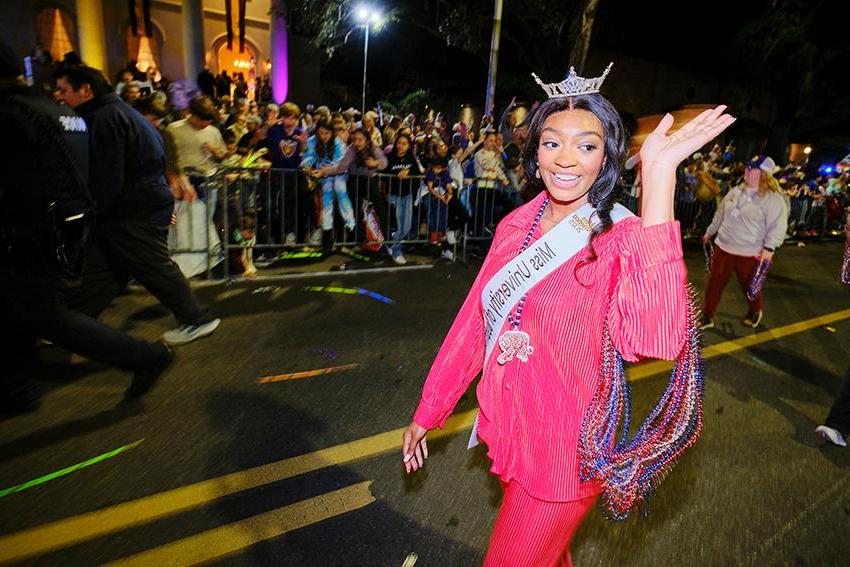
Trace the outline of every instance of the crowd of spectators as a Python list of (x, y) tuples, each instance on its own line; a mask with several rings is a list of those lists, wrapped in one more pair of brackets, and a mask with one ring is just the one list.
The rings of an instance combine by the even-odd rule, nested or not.
[[(843, 234), (847, 208), (850, 204), (850, 191), (848, 187), (849, 172), (840, 166), (812, 171), (800, 164), (790, 163), (777, 169), (772, 175), (778, 183), (773, 185), (785, 200), (788, 217), (788, 227), (787, 240), (793, 240), (803, 247), (808, 240)], [(711, 222), (718, 204), (730, 189), (740, 184), (744, 174), (745, 162), (736, 156), (734, 146), (730, 145), (723, 148), (716, 143), (708, 153), (698, 152), (681, 165), (677, 179), (676, 217), (680, 222), (685, 238), (700, 238)], [(635, 188), (631, 187), (631, 194), (635, 194)]]
[[(176, 201), (203, 203), (207, 224), (232, 245), (263, 244), (263, 251), (237, 250), (232, 257), (238, 273), (254, 273), (253, 260), (271, 261), (278, 250), (301, 245), (320, 247), (326, 254), (340, 248), (339, 243), (367, 243), (387, 252), (395, 263), (405, 264), (404, 243), (422, 239), (438, 245), (441, 256), (452, 259), (451, 246), (461, 237), (489, 237), (502, 216), (528, 199), (520, 158), (529, 108), (512, 100), (497, 123), (492, 115), (474, 121), (468, 108), (461, 110), (455, 120), (432, 110), (422, 114), (391, 114), (378, 107), (363, 114), (353, 108), (334, 110), (325, 105), (274, 104), (269, 81), (203, 70), (196, 80), (199, 90), (187, 93), (181, 84), (176, 88), (151, 67), (141, 74), (132, 62), (116, 76), (115, 91), (159, 128), (165, 140), (168, 157), (167, 177)], [(742, 180), (745, 156), (737, 156), (735, 147), (718, 145), (695, 154), (679, 168), (675, 211), (685, 238), (702, 238), (722, 197)], [(801, 166), (790, 164), (774, 173), (788, 209), (788, 237), (800, 240), (821, 238), (842, 227), (848, 202), (847, 173), (810, 174)], [(223, 186), (208, 182), (211, 176), (243, 166), (247, 157), (262, 158), (265, 170), (254, 176), (250, 198), (242, 197), (237, 210), (230, 210), (228, 226), (223, 226), (220, 190)], [(640, 165), (629, 161), (623, 176), (623, 203), (637, 211), (640, 195)], [(376, 239), (388, 241), (386, 246), (374, 246)]]

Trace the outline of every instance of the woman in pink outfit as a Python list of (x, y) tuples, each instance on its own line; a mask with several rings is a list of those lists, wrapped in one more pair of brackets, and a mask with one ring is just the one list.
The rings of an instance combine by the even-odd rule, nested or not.
[[(492, 472), (499, 477), (505, 492), (484, 562), (488, 567), (571, 565), (568, 542), (601, 492), (613, 516), (621, 518), (659, 482), (680, 452), (694, 441), (701, 425), (699, 363), (675, 375), (658, 411), (649, 417), (633, 441), (614, 443), (617, 426), (627, 405), (621, 361), (647, 357), (673, 359), (697, 343), (689, 333), (695, 319), (689, 303), (678, 223), (673, 220), (675, 169), (681, 161), (721, 133), (735, 120), (721, 106), (703, 113), (672, 134), (673, 117), (667, 114), (641, 148), (644, 188), (641, 217), (632, 216), (616, 204), (615, 187), (625, 155), (626, 139), (619, 114), (597, 90), (608, 71), (599, 79), (583, 79), (572, 72), (562, 84), (541, 85), (550, 97), (534, 112), (523, 158), (526, 179), (540, 194), (505, 218), (498, 226), (491, 249), (429, 372), (419, 404), (403, 439), (403, 461), (408, 474), (421, 468), (427, 456), (426, 432), (443, 425), (471, 381), (483, 370), (477, 389), (479, 414), (473, 434), (487, 444)], [(574, 253), (558, 253), (559, 242), (543, 245), (547, 232), (571, 229), (582, 236)], [(534, 271), (543, 272), (548, 263), (552, 271), (534, 282)], [(521, 262), (523, 251), (535, 254)], [(520, 293), (525, 279), (531, 287)]]

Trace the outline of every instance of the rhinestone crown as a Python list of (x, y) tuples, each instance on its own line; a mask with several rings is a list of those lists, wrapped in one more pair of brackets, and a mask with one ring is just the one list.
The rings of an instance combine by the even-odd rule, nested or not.
[(531, 73), (535, 80), (543, 89), (547, 94), (549, 98), (583, 95), (597, 93), (600, 91), (602, 84), (613, 66), (613, 62), (611, 62), (600, 77), (590, 78), (579, 77), (572, 66), (565, 80), (559, 83), (547, 84), (542, 81), (536, 74)]

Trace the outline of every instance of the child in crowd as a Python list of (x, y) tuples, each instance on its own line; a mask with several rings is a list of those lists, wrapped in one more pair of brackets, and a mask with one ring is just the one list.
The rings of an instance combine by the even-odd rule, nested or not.
[(333, 128), (330, 121), (323, 119), (316, 125), (315, 134), (308, 139), (307, 146), (301, 165), (309, 177), (315, 179), (321, 179), (322, 211), (321, 217), (322, 239), (322, 247), (328, 253), (333, 245), (334, 198), (338, 204), (339, 212), (344, 221), (346, 229), (352, 230), (355, 225), (353, 209), (347, 193), (345, 180), (338, 182), (339, 175), (325, 176), (322, 169), (328, 166), (334, 166), (341, 160), (344, 154), (344, 145), (340, 139), (333, 136)]
[(306, 231), (314, 209), (312, 198), (298, 174), (302, 159), (302, 153), (307, 140), (307, 132), (298, 126), (301, 109), (293, 102), (286, 102), (282, 106), (268, 105), (266, 123), (258, 130), (258, 146), (268, 148), (267, 157), (271, 162), (269, 202), (262, 205), (270, 209), (272, 235), (284, 234), (284, 246), (294, 246), (300, 237), (306, 237)]
[(222, 136), (225, 143), (226, 148), (226, 152), (218, 157), (223, 162), (237, 153), (237, 149), (238, 136), (235, 132), (228, 130)]
[[(421, 175), (421, 167), (415, 155), (410, 135), (405, 133), (399, 133), (396, 137), (392, 150), (387, 157), (388, 164), (386, 170), (390, 174), (388, 190), (388, 200), (395, 209), (397, 229), (391, 236), (392, 241), (405, 240), (411, 232), (412, 226), (412, 210), (414, 194), (414, 187), (419, 187), (419, 182), (414, 180), (409, 176), (416, 175)], [(401, 243), (397, 242), (390, 246), (390, 254), (396, 264), (403, 265), (407, 263), (404, 256)]]
[(237, 219), (231, 226), (229, 237), (230, 243), (240, 245), (239, 249), (232, 248), (230, 251), (230, 267), (231, 273), (235, 273), (247, 278), (252, 278), (256, 277), (257, 270), (253, 262), (253, 249), (256, 242), (256, 236), (255, 229), (256, 225), (253, 213), (247, 213)]
[(455, 257), (449, 247), (454, 245), (456, 241), (455, 230), (462, 227), (469, 219), (467, 212), (455, 196), (456, 186), (448, 170), (448, 160), (443, 155), (433, 158), (424, 178), (425, 183), (430, 194), (429, 211), (429, 225), (431, 232), (431, 243), (439, 241), (444, 232), (447, 245), (443, 250), (442, 257), (451, 260)]

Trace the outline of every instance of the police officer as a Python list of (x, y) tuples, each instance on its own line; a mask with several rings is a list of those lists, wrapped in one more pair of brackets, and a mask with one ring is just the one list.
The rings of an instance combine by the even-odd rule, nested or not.
[(81, 278), (87, 236), (93, 217), (93, 204), (88, 192), (88, 132), (85, 122), (68, 108), (59, 106), (20, 83), (20, 66), (12, 50), (0, 43), (0, 132), (12, 142), (0, 155), (0, 266), (0, 364), (4, 365), (0, 373), (0, 403), (4, 411), (29, 411), (37, 407), (37, 395), (28, 380), (29, 368), (36, 360), (35, 340), (41, 338), (86, 357), (134, 372), (133, 380), (127, 394), (131, 397), (140, 396), (154, 384), (175, 358), (168, 346), (140, 341), (67, 307), (64, 300), (65, 291)]
[(165, 333), (162, 339), (171, 344), (183, 344), (211, 334), (220, 323), (194, 296), (183, 274), (170, 258), (167, 243), (168, 230), (175, 202), (165, 176), (165, 157), (161, 135), (143, 116), (120, 99), (99, 70), (84, 65), (60, 68), (56, 75), (60, 98), (82, 116), (90, 131), (90, 187), (95, 200), (97, 221), (94, 236), (100, 256), (91, 256), (80, 294), (74, 303), (88, 314), (97, 316), (133, 277), (174, 313), (180, 326)]

